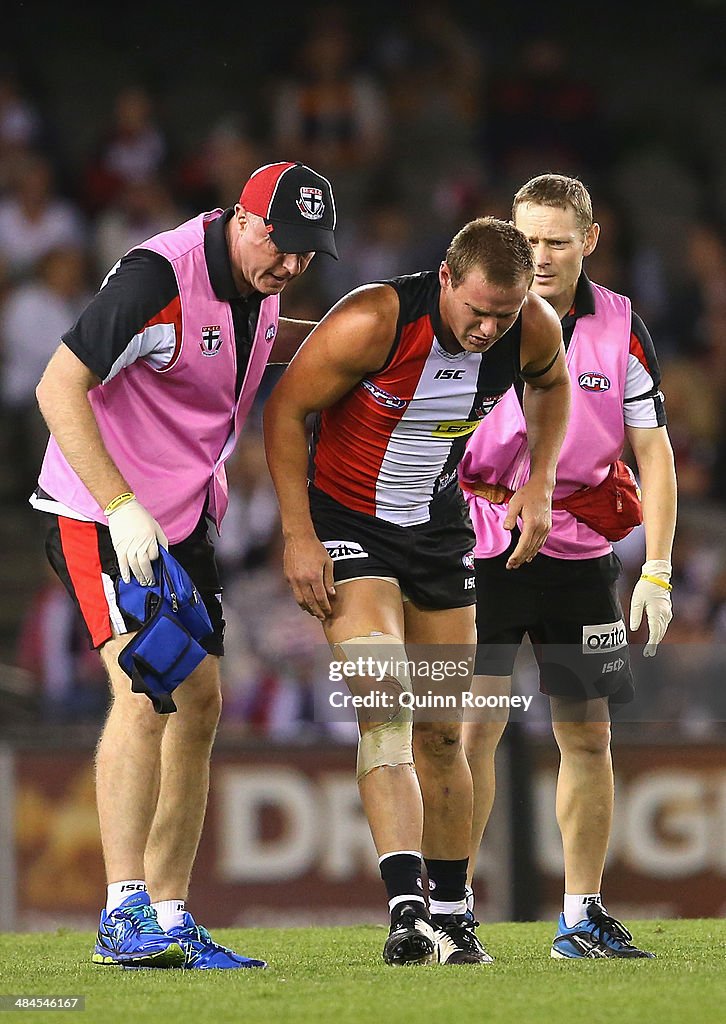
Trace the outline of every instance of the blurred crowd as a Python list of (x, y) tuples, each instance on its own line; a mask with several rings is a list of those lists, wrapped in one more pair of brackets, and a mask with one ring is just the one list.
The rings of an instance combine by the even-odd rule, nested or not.
[[(674, 558), (674, 617), (665, 650), (647, 676), (661, 698), (658, 713), (698, 730), (726, 715), (704, 680), (721, 671), (719, 652), (726, 638), (726, 324), (726, 123), (720, 115), (725, 84), (718, 68), (705, 63), (688, 79), (690, 94), (668, 118), (650, 119), (646, 101), (625, 103), (614, 63), (611, 78), (589, 73), (581, 54), (556, 35), (526, 34), (502, 67), (490, 39), (437, 4), (422, 4), (415, 19), (380, 24), (375, 33), (361, 35), (342, 7), (300, 20), (291, 53), (257, 92), (242, 88), (180, 133), (174, 94), (140, 79), (119, 83), (102, 117), (85, 126), (86, 151), (68, 155), (47, 94), (39, 94), (11, 58), (0, 61), (0, 516), (34, 516), (25, 510), (47, 436), (35, 405), (34, 388), (56, 344), (115, 262), (136, 243), (204, 209), (233, 205), (247, 176), (258, 164), (287, 158), (305, 161), (332, 178), (338, 203), (340, 261), (320, 260), (283, 295), (283, 314), (317, 319), (348, 289), (365, 282), (438, 266), (451, 235), (467, 220), (487, 212), (507, 218), (513, 192), (533, 174), (554, 170), (578, 176), (590, 187), (602, 233), (598, 249), (585, 266), (594, 281), (628, 294), (652, 333), (661, 362), (669, 428), (677, 459), (682, 514)], [(232, 502), (219, 545), (227, 622), (225, 727), (232, 732), (284, 739), (350, 735), (350, 729), (319, 723), (315, 710), (320, 627), (294, 605), (282, 576), (279, 522), (261, 445), (259, 410), (278, 370), (271, 369), (230, 471)], [(65, 719), (102, 716), (107, 698), (99, 662), (85, 648), (68, 601), (51, 576), (38, 569), (30, 598), (19, 603), (10, 578), (2, 589), (18, 627), (4, 639), (0, 661), (21, 667), (37, 688), (46, 717)], [(627, 599), (642, 559), (642, 537), (638, 531), (618, 548), (625, 567), (623, 594)], [(689, 109), (687, 146), (682, 134), (682, 103)]]

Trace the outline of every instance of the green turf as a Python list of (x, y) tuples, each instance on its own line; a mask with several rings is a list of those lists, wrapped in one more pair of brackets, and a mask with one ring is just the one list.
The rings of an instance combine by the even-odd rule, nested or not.
[(220, 1022), (319, 1024), (457, 1024), (501, 1022), (512, 1024), (682, 1024), (723, 1021), (726, 1002), (726, 920), (641, 922), (633, 927), (638, 941), (658, 954), (657, 961), (562, 962), (549, 959), (550, 923), (487, 925), (483, 937), (497, 961), (489, 966), (389, 968), (379, 958), (386, 931), (376, 927), (219, 931), (216, 937), (244, 952), (270, 960), (271, 967), (265, 971), (193, 972), (156, 970), (128, 971), (112, 967), (95, 967), (88, 961), (92, 935), (62, 931), (56, 934), (0, 934), (0, 994), (86, 995), (86, 1013), (32, 1011), (32, 1021), (67, 1020), (87, 1024), (140, 1024), (165, 1021), (216, 1024)]

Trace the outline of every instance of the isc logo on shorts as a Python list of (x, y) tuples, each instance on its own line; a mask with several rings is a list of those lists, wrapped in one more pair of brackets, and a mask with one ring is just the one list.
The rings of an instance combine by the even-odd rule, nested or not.
[(368, 553), (362, 549), (361, 545), (352, 541), (334, 540), (336, 541), (324, 541), (323, 545), (326, 549), (330, 557), (335, 561), (356, 558), (365, 558), (369, 557)]
[(626, 646), (627, 642), (627, 637), (625, 625), (622, 619), (615, 622), (604, 624), (584, 626), (582, 637), (582, 650), (584, 654), (598, 654), (618, 650)]

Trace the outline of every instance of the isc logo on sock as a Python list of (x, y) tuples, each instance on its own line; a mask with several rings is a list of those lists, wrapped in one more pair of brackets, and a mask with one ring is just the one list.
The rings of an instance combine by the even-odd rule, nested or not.
[(136, 884), (138, 883), (128, 884), (129, 883), (121, 885), (121, 892), (134, 891), (146, 891), (146, 887), (144, 883)]
[(582, 650), (584, 654), (597, 654), (617, 650), (626, 646), (627, 640), (625, 625), (622, 619), (615, 622), (588, 626), (583, 626), (582, 643)]

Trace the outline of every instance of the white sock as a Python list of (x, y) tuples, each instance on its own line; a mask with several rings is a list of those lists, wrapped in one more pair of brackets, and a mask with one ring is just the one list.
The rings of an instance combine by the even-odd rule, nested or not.
[(117, 908), (130, 896), (138, 892), (146, 892), (147, 888), (144, 880), (129, 880), (108, 884), (107, 889), (106, 914)]
[(398, 904), (405, 903), (420, 902), (425, 908), (425, 901), (422, 896), (414, 895), (400, 895), (388, 901), (389, 910), (391, 913)]
[(587, 906), (593, 902), (602, 903), (600, 893), (588, 894), (571, 894), (565, 893), (563, 908), (566, 926), (570, 929), (581, 921), (587, 918)]
[(170, 928), (183, 926), (184, 922), (185, 904), (185, 900), (181, 899), (174, 899), (155, 902), (152, 905), (156, 911), (159, 924), (164, 932), (168, 932)]
[(447, 915), (456, 914), (458, 915), (465, 914), (467, 910), (467, 903), (466, 898), (459, 901), (452, 902), (436, 900), (429, 898), (429, 908), (431, 915)]

